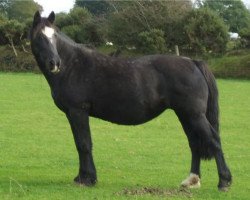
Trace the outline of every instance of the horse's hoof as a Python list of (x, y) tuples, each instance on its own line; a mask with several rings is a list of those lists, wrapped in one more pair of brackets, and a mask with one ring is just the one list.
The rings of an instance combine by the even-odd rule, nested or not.
[(86, 186), (90, 187), (95, 185), (97, 181), (96, 178), (86, 177), (82, 177), (79, 175), (76, 177), (75, 177), (74, 181), (77, 185), (82, 186)]
[(200, 180), (199, 176), (195, 174), (192, 173), (188, 176), (190, 177), (188, 177), (181, 183), (181, 187), (184, 188), (199, 188), (201, 187)]
[(230, 187), (218, 187), (218, 190), (222, 192), (228, 192)]
[(219, 182), (218, 187), (219, 191), (225, 192), (229, 191), (230, 187), (232, 183), (232, 181), (220, 181), (220, 184)]

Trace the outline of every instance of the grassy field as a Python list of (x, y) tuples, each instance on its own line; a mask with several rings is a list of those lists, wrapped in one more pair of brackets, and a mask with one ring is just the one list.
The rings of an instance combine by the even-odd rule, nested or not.
[(226, 158), (233, 174), (233, 184), (231, 190), (227, 193), (218, 192), (217, 187), (218, 179), (214, 160), (210, 162), (202, 162), (202, 187), (198, 190), (178, 191), (179, 183), (188, 175), (190, 164), (190, 153), (188, 144), (179, 122), (173, 112), (169, 110), (159, 117), (146, 124), (134, 127), (128, 126), (119, 126), (96, 119), (91, 119), (91, 125), (94, 148), (94, 155), (99, 181), (95, 187), (90, 188), (75, 186), (72, 181), (78, 170), (78, 161), (77, 154), (69, 126), (63, 113), (54, 106), (47, 83), (41, 75), (27, 74), (14, 74), (0, 73), (0, 199), (116, 199), (240, 199), (238, 200), (249, 199), (250, 191), (250, 133), (250, 81), (230, 80), (218, 80), (220, 94), (221, 122), (221, 132), (222, 142)]

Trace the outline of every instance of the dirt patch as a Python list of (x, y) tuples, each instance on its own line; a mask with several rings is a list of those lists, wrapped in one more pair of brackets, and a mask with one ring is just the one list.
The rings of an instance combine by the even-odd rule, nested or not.
[(147, 195), (171, 197), (177, 196), (181, 196), (190, 198), (192, 197), (192, 193), (188, 190), (183, 188), (177, 189), (169, 189), (155, 188), (147, 187), (144, 187), (140, 188), (132, 188), (130, 189), (126, 188), (121, 191), (115, 194), (120, 195), (125, 195), (138, 196)]

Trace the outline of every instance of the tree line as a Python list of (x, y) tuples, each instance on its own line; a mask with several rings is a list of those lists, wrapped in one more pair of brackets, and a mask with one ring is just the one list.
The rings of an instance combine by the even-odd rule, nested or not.
[[(241, 0), (197, 0), (194, 2), (190, 0), (178, 1), (173, 0), (165, 1), (143, 1), (139, 0), (129, 1), (113, 1), (115, 0), (104, 1), (76, 0), (74, 6), (69, 13), (58, 13), (56, 17), (56, 25), (60, 30), (79, 43), (89, 44), (96, 47), (104, 46), (108, 42), (112, 43), (116, 49), (121, 51), (125, 49), (136, 49), (136, 51), (147, 54), (156, 53), (165, 53), (173, 51), (175, 44), (179, 46), (181, 52), (185, 54), (222, 54), (226, 52), (229, 39), (229, 32), (235, 32), (239, 34), (241, 38), (239, 44), (242, 48), (248, 48), (250, 45), (250, 12)], [(15, 55), (18, 56), (16, 46), (23, 51), (29, 51), (29, 40), (28, 42), (29, 30), (36, 9), (42, 11), (42, 6), (32, 0), (21, 1), (7, 0), (0, 0), (0, 46), (8, 45), (12, 48)]]

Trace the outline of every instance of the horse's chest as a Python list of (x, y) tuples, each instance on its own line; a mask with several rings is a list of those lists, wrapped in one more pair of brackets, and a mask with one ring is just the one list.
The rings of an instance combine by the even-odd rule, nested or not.
[(54, 102), (59, 109), (65, 111), (67, 106), (66, 105), (65, 99), (64, 99), (62, 94), (61, 94), (57, 91), (53, 91), (52, 89), (51, 93), (52, 97), (54, 101)]
[(86, 106), (88, 103), (86, 95), (86, 93), (80, 92), (78, 91), (80, 90), (72, 90), (69, 88), (64, 88), (66, 89), (54, 90), (52, 92), (52, 97), (54, 101), (54, 102), (59, 109), (65, 112), (66, 111), (72, 107), (82, 109), (90, 106)]

